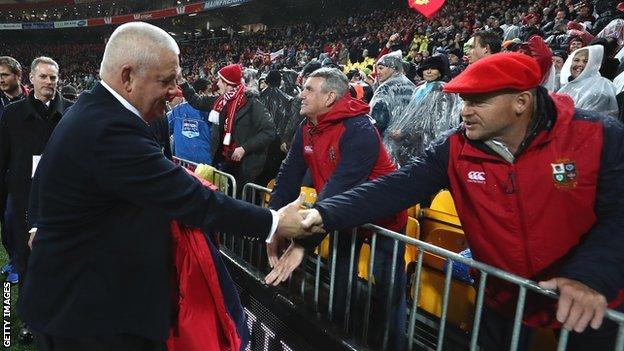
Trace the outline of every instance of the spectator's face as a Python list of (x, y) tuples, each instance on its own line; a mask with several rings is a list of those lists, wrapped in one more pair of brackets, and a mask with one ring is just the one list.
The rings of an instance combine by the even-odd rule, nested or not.
[(158, 62), (145, 67), (142, 71), (134, 71), (130, 73), (130, 80), (127, 84), (131, 85), (130, 97), (129, 102), (138, 109), (142, 118), (148, 122), (163, 116), (164, 115), (166, 103), (168, 98), (176, 95), (177, 89), (176, 78), (180, 71), (178, 56), (173, 51), (167, 50), (162, 50), (158, 53), (160, 58)]
[(576, 78), (582, 73), (586, 66), (588, 61), (588, 51), (586, 50), (582, 50), (578, 52), (577, 52), (574, 57), (572, 61), (572, 64), (570, 70), (571, 75), (574, 79)]
[(319, 77), (308, 78), (300, 95), (301, 101), (301, 105), (300, 114), (309, 118), (315, 123), (317, 117), (328, 112), (331, 105), (336, 101), (336, 92), (325, 92), (321, 89), (326, 79)]
[(394, 68), (387, 67), (383, 65), (379, 64), (376, 67), (377, 73), (377, 77), (379, 82), (382, 83), (392, 76), (395, 72)]
[(441, 76), (441, 74), (439, 70), (435, 68), (430, 68), (423, 71), (423, 79), (428, 82), (431, 82), (436, 80), (440, 78)]
[(33, 85), (36, 96), (40, 99), (50, 100), (53, 99), (56, 91), (58, 80), (58, 69), (53, 65), (40, 62), (30, 74), (30, 80)]
[(461, 113), (462, 120), (464, 124), (466, 137), (471, 140), (479, 140), (483, 141), (492, 139), (505, 140), (509, 137), (509, 133), (513, 131), (513, 126), (517, 120), (514, 108), (514, 98), (518, 94), (461, 94), (464, 104)]
[(471, 64), (488, 55), (489, 55), (489, 50), (485, 47), (481, 46), (479, 37), (473, 37), (473, 39), (472, 44), (469, 45), (468, 56), (468, 60), (469, 64)]
[(217, 84), (217, 85), (219, 89), (219, 93), (222, 94), (226, 93), (236, 88), (230, 85), (229, 85), (219, 77)]
[(556, 15), (556, 20), (560, 21), (561, 20), (565, 18), (565, 12), (563, 11), (558, 11)]
[(580, 8), (579, 14), (582, 16), (587, 16), (589, 13), (589, 7), (585, 6), (584, 6)]
[(452, 65), (455, 65), (459, 63), (459, 57), (454, 54), (448, 54), (449, 63)]
[(557, 72), (561, 71), (564, 61), (562, 57), (554, 56), (552, 57), (552, 61)]
[(578, 40), (576, 40), (570, 43), (570, 52), (574, 52), (574, 51), (583, 47), (583, 42)]
[(19, 75), (12, 73), (9, 67), (4, 66), (0, 65), (0, 91), (8, 93), (12, 95), (19, 89), (19, 82), (21, 77)]

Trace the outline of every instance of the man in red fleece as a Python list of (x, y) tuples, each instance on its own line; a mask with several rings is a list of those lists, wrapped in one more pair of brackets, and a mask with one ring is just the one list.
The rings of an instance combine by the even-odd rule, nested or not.
[[(321, 68), (310, 75), (301, 94), (302, 105), (300, 113), (307, 117), (296, 132), (291, 148), (280, 169), (270, 203), (270, 208), (280, 208), (298, 197), (304, 176), (308, 170), (320, 200), (333, 196), (365, 182), (392, 172), (396, 169), (383, 146), (379, 135), (368, 115), (369, 105), (350, 96), (347, 77), (335, 68)], [(386, 305), (390, 291), (393, 245), (393, 240), (378, 236), (375, 256), (374, 273), (380, 305), (378, 310), (393, 311), (384, 316), (382, 327), (373, 331), (374, 337), (382, 338), (388, 328), (387, 349), (398, 350), (403, 349), (404, 340), (403, 333), (406, 315), (404, 292), (405, 281), (404, 266), (404, 246), (399, 246), (396, 264), (395, 282), (390, 305)], [(305, 250), (318, 246), (326, 234), (325, 233), (293, 242), (278, 262), (274, 242), (268, 245), (270, 265), (275, 268), (266, 278), (267, 283), (276, 285), (286, 280), (303, 259)], [(336, 266), (333, 313), (337, 316), (345, 316), (346, 299), (351, 299), (355, 288), (348, 289), (351, 237), (351, 230), (340, 232), (337, 240), (338, 252)], [(405, 211), (400, 211), (374, 223), (395, 231), (402, 231), (406, 224), (407, 216)], [(359, 234), (356, 244), (356, 262), (364, 236)], [(358, 275), (355, 269), (354, 278)]]

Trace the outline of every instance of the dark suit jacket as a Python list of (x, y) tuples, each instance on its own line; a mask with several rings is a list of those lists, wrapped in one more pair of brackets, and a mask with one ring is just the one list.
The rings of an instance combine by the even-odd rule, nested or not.
[(52, 132), (68, 108), (72, 106), (72, 102), (63, 98), (58, 93), (52, 101), (48, 111), (42, 111), (43, 104), (34, 98), (34, 92), (25, 98), (7, 105), (0, 121), (0, 185), (0, 198), (4, 199), (9, 193), (20, 219), (24, 216), (28, 203), (32, 173), (33, 155), (41, 155)]
[(31, 212), (38, 228), (28, 266), (28, 275), (20, 301), (20, 317), (36, 331), (67, 337), (107, 335), (121, 333), (137, 335), (154, 340), (166, 340), (172, 315), (170, 278), (172, 271), (170, 221), (175, 218), (186, 224), (204, 229), (263, 236), (268, 234), (272, 221), (269, 211), (227, 197), (204, 187), (183, 169), (166, 159), (145, 122), (122, 106), (102, 85), (98, 84), (91, 91), (83, 93), (73, 107), (66, 114), (53, 133), (37, 170), (31, 194)]

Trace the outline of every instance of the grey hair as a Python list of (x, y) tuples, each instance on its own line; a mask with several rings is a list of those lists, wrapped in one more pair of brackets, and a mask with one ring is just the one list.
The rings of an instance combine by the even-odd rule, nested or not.
[(45, 56), (41, 56), (36, 58), (32, 61), (30, 69), (31, 69), (31, 73), (36, 71), (38, 65), (41, 64), (48, 64), (54, 66), (57, 70), (58, 71), (59, 70), (59, 66), (57, 62), (51, 58)]
[(21, 75), (22, 71), (22, 68), (20, 64), (17, 60), (12, 57), (8, 56), (0, 56), (0, 66), (4, 66), (8, 68), (10, 72), (17, 75)]
[(139, 72), (143, 72), (146, 68), (154, 65), (158, 63), (161, 50), (171, 50), (178, 56), (180, 52), (178, 45), (172, 37), (162, 29), (153, 25), (143, 22), (131, 22), (120, 26), (115, 30), (109, 39), (105, 49), (100, 69), (100, 75), (106, 75), (116, 70), (121, 68), (124, 64), (131, 63)]
[(326, 93), (331, 91), (335, 91), (340, 98), (343, 95), (348, 91), (349, 87), (349, 81), (345, 74), (338, 69), (334, 68), (325, 67), (314, 71), (314, 72), (309, 75), (309, 78), (319, 77), (325, 79), (321, 88), (322, 92)]

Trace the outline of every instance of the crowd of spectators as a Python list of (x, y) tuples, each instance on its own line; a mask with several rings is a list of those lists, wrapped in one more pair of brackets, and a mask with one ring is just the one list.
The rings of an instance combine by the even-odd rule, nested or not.
[(188, 0), (166, 0), (154, 1), (140, 0), (134, 1), (112, 0), (101, 0), (74, 4), (48, 8), (42, 7), (35, 9), (23, 9), (0, 11), (0, 22), (32, 22), (61, 21), (79, 19), (95, 18), (136, 13), (164, 8), (197, 2)]
[[(232, 31), (230, 36), (213, 38), (201, 37), (181, 44), (181, 61), (185, 77), (191, 82), (200, 77), (213, 78), (219, 68), (230, 63), (241, 63), (244, 67), (252, 66), (261, 72), (267, 72), (272, 69), (301, 67), (311, 60), (321, 55), (335, 64), (347, 66), (354, 63), (370, 62), (380, 53), (392, 33), (399, 33), (401, 39), (397, 44), (404, 54), (407, 61), (419, 61), (437, 52), (462, 51), (467, 41), (476, 31), (486, 29), (497, 33), (505, 40), (526, 41), (531, 34), (539, 34), (552, 43), (555, 49), (565, 49), (576, 36), (569, 36), (569, 28), (577, 28), (584, 45), (588, 44), (592, 34), (596, 33), (608, 23), (603, 17), (610, 19), (620, 14), (614, 7), (594, 6), (590, 3), (585, 7), (570, 0), (559, 0), (555, 2), (523, 0), (494, 2), (477, 0), (466, 2), (449, 0), (438, 14), (432, 20), (427, 20), (417, 13), (401, 5), (391, 4), (385, 9), (370, 12), (365, 8), (347, 14), (334, 14), (314, 22), (296, 23), (272, 27), (262, 32), (243, 33)], [(97, 67), (104, 45), (103, 40), (98, 44), (42, 43), (38, 44), (22, 43), (1, 42), (3, 52), (17, 57), (25, 66), (37, 55), (46, 54), (61, 60), (61, 72), (63, 79), (84, 89), (97, 75)], [(604, 17), (587, 15), (588, 11), (596, 12), (600, 10)], [(284, 54), (271, 60), (270, 53), (280, 51)]]

